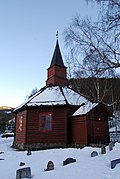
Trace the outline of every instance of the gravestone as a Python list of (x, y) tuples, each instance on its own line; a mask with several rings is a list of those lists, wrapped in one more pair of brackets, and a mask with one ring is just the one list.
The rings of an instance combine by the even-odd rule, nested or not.
[(20, 162), (19, 166), (24, 166), (26, 164), (24, 162)]
[(29, 167), (25, 167), (27, 168), (18, 169), (16, 172), (16, 179), (20, 179), (25, 178), (31, 179), (31, 168)]
[(44, 170), (46, 171), (54, 170), (54, 163), (51, 161), (49, 161), (47, 165), (47, 169)]
[(115, 168), (116, 164), (120, 163), (120, 159), (115, 159), (117, 160), (112, 160), (111, 163), (111, 167), (112, 169)]
[(3, 154), (5, 152), (0, 152), (0, 154)]
[(28, 150), (27, 153), (28, 156), (32, 154), (30, 150)]
[(68, 164), (76, 162), (76, 159), (71, 158), (67, 158), (64, 162), (63, 160), (63, 166)]
[(115, 142), (113, 142), (113, 148), (115, 146)]
[(109, 145), (109, 151), (113, 150), (113, 142), (110, 142)]
[(101, 154), (106, 154), (106, 150), (105, 145), (102, 145), (101, 148)]
[(98, 156), (98, 152), (97, 151), (93, 151), (91, 154), (91, 157), (95, 157)]

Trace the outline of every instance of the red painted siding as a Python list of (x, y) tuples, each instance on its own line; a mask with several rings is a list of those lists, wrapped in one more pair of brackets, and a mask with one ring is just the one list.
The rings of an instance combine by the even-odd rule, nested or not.
[(107, 113), (100, 105), (98, 108), (94, 109), (91, 112), (86, 115), (74, 117), (72, 119), (72, 136), (71, 134), (72, 139), (72, 143), (77, 144), (82, 144), (86, 145), (93, 144), (98, 144), (103, 143), (101, 144), (109, 143), (109, 136), (108, 121), (108, 117), (109, 113)]
[(46, 84), (47, 86), (51, 84), (56, 85), (61, 84), (65, 84), (65, 86), (68, 82), (66, 76), (66, 67), (62, 67), (55, 65), (54, 66), (48, 69), (48, 78), (46, 82)]
[[(45, 108), (47, 107), (40, 109), (29, 109), (28, 112), (27, 129), (27, 144), (38, 143), (61, 143), (66, 144), (67, 142), (67, 129), (66, 125), (67, 121), (67, 109), (65, 107), (61, 108)], [(39, 115), (42, 111), (43, 114), (44, 112), (51, 113), (52, 110), (52, 130), (50, 131), (43, 132), (39, 130)]]
[(97, 108), (90, 113), (87, 118), (88, 118), (88, 136), (89, 144), (92, 144), (97, 143), (97, 144), (101, 143), (105, 144), (103, 143), (108, 143), (109, 141), (109, 136), (108, 121), (108, 113), (103, 109), (105, 108), (100, 107), (98, 108)]
[(74, 119), (72, 121), (72, 143), (75, 144), (83, 145), (87, 145), (87, 141), (88, 143), (87, 138), (87, 130), (86, 117), (74, 117)]
[[(15, 135), (14, 142), (17, 143), (26, 143), (26, 123), (27, 111), (25, 110), (21, 112), (19, 112), (16, 116), (16, 120), (15, 118), (16, 122), (15, 131)], [(19, 119), (23, 120), (22, 121), (21, 130), (20, 127)]]
[(103, 120), (99, 121), (100, 120), (96, 121), (98, 120), (92, 120), (88, 122), (89, 126), (88, 124), (89, 128), (88, 126), (89, 130), (89, 135), (88, 133), (89, 137), (88, 136), (89, 140), (89, 143), (95, 143), (99, 144), (101, 143), (105, 144), (103, 143), (107, 143), (109, 142), (109, 138), (108, 127), (107, 121)]
[(98, 122), (100, 121), (94, 121), (93, 126), (93, 132), (94, 138), (94, 142), (98, 142), (99, 140), (99, 143), (105, 143), (107, 140), (107, 136), (108, 138), (107, 133), (107, 123), (106, 123), (103, 121)]

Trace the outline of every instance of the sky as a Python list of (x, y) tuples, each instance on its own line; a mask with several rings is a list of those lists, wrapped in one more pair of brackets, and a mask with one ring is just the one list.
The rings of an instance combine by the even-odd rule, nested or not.
[(87, 5), (85, 0), (64, 0), (57, 1), (53, 0), (50, 1), (46, 0), (0, 0), (0, 68), (0, 106), (7, 106), (16, 107), (23, 103), (27, 95), (35, 88), (39, 89), (45, 86), (45, 84), (47, 77), (47, 68), (49, 67), (55, 47), (56, 41), (56, 33), (58, 29), (59, 35), (59, 43), (64, 63), (66, 63), (65, 59), (66, 51), (64, 39), (63, 34), (64, 30), (68, 27), (74, 17), (78, 14), (82, 17), (88, 16), (89, 17), (96, 17), (97, 9), (95, 5)]

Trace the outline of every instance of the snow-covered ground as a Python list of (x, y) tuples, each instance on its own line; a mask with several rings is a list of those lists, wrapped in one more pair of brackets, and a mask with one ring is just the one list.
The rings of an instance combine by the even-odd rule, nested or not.
[[(111, 170), (111, 160), (117, 159), (120, 158), (120, 143), (116, 143), (114, 149), (111, 151), (108, 150), (108, 147), (106, 147), (107, 153), (105, 154), (101, 154), (101, 152), (100, 148), (84, 147), (86, 148), (80, 149), (70, 149), (72, 148), (64, 149), (56, 149), (46, 150), (36, 151), (32, 152), (32, 155), (28, 156), (26, 151), (17, 151), (9, 146), (11, 146), (13, 139), (14, 138), (0, 138), (0, 152), (5, 152), (1, 154), (0, 153), (0, 179), (15, 179), (16, 177), (16, 170), (22, 168), (27, 167), (31, 167), (32, 173), (32, 178), (35, 179), (120, 179), (120, 164), (117, 164), (115, 168)], [(47, 164), (50, 159), (54, 162), (55, 169), (50, 171), (45, 172), (44, 169), (46, 169)], [(72, 163), (68, 165), (64, 166), (63, 167), (63, 162), (67, 157), (71, 157), (76, 159), (76, 163)], [(95, 157), (91, 157), (91, 153), (92, 151), (96, 151), (100, 154), (99, 155)], [(19, 166), (20, 162), (24, 162), (26, 165), (21, 167)]]

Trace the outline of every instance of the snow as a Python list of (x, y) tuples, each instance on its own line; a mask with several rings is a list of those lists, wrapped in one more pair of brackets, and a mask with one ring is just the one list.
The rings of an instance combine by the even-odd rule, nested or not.
[[(0, 138), (0, 152), (5, 152), (1, 154), (0, 155), (0, 159), (4, 159), (5, 160), (0, 160), (0, 178), (3, 179), (15, 179), (16, 177), (16, 170), (22, 168), (27, 167), (31, 167), (32, 173), (32, 178), (35, 179), (54, 179), (88, 179), (120, 179), (120, 164), (117, 164), (115, 168), (111, 170), (111, 166), (110, 164), (111, 160), (117, 159), (120, 158), (120, 143), (116, 143), (114, 149), (111, 151), (109, 151), (107, 146), (106, 149), (107, 153), (105, 154), (101, 154), (101, 152), (100, 148), (84, 147), (86, 148), (80, 149), (74, 149), (70, 148), (66, 149), (56, 149), (46, 150), (36, 151), (32, 151), (32, 155), (28, 156), (26, 151), (18, 151), (10, 147), (12, 145), (13, 139), (14, 138), (8, 138), (6, 139)], [(46, 169), (47, 164), (49, 160), (53, 160), (55, 168), (54, 170), (45, 172), (44, 169)], [(76, 163), (72, 163), (68, 165), (64, 166), (63, 167), (63, 162), (67, 157), (71, 157), (76, 159)], [(92, 151), (97, 151), (99, 155), (95, 157), (90, 156)], [(24, 162), (26, 165), (21, 167), (19, 166), (20, 162)]]
[[(111, 128), (110, 127), (109, 132), (116, 132), (116, 127), (115, 126)], [(117, 126), (117, 131), (120, 131), (120, 126)]]
[(74, 116), (78, 115), (82, 115), (86, 114), (91, 110), (99, 104), (97, 103), (92, 103), (89, 101), (88, 101), (76, 111), (75, 112), (73, 115)]
[(64, 105), (68, 104), (73, 105), (80, 105), (87, 101), (87, 99), (83, 97), (79, 94), (77, 93), (73, 90), (65, 86), (66, 87), (55, 86), (51, 86), (53, 87), (48, 87), (43, 90), (38, 91), (35, 95), (28, 99), (27, 101), (16, 108), (15, 111), (23, 107), (24, 106), (35, 106), (48, 105), (52, 106), (50, 105)]
[(69, 104), (76, 105), (80, 105), (86, 102), (88, 100), (82, 96), (81, 95), (77, 93), (73, 90), (67, 87), (62, 87), (63, 92), (66, 99), (68, 103)]
[(33, 98), (28, 104), (28, 105), (32, 105), (30, 104), (34, 105), (36, 104), (39, 105), (37, 104), (46, 105), (46, 104), (49, 105), (47, 104), (51, 105), (55, 104), (56, 106), (56, 103), (61, 104), (66, 104), (65, 99), (60, 90), (58, 86), (54, 87), (51, 87), (47, 88), (41, 93)]

